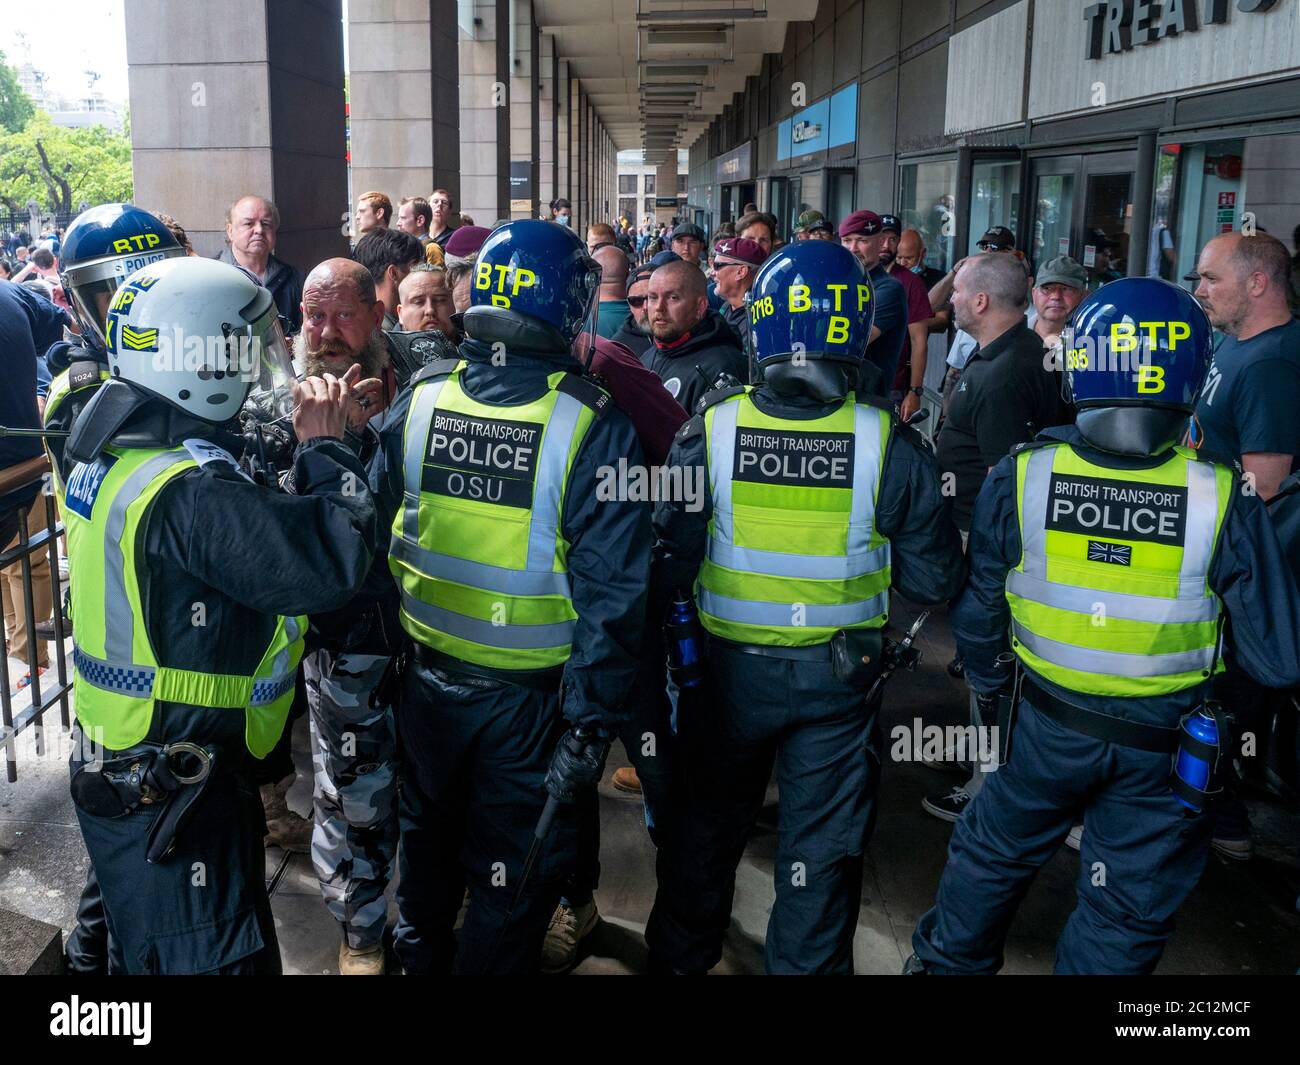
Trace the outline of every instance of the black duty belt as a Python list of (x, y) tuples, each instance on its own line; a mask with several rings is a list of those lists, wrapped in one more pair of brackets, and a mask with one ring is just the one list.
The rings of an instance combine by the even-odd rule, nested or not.
[(730, 650), (758, 656), (827, 663), (831, 661), (830, 641), (804, 647), (757, 645), (735, 642), (710, 634), (708, 638), (710, 645), (717, 645)]
[(558, 692), (563, 674), (563, 666), (542, 670), (498, 670), (466, 662), (453, 656), (448, 655), (417, 641), (412, 641), (413, 658), (427, 668), (505, 683), (514, 684), (541, 691)]
[(1179, 728), (1166, 728), (1129, 721), (1082, 708), (1055, 697), (1026, 677), (1023, 686), (1023, 696), (1041, 713), (1067, 728), (1099, 740), (1155, 753), (1172, 753), (1179, 744)]

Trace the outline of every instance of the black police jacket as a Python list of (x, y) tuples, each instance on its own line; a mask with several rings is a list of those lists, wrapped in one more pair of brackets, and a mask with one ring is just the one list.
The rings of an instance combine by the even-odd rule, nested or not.
[[(925, 442), (914, 430), (896, 424), (886, 453), (874, 516), (879, 532), (890, 541), (892, 587), (910, 600), (928, 605), (946, 601), (961, 588), (965, 572), (960, 536), (952, 520), (949, 501), (942, 492), (938, 468)], [(688, 499), (663, 500), (655, 504), (654, 526), (657, 537), (652, 578), (651, 617), (660, 616), (674, 590), (691, 588), (707, 551), (709, 522), (713, 513), (703, 413), (695, 415), (680, 429), (668, 458), (668, 467), (682, 467), (684, 484), (693, 470), (701, 471), (698, 482), (702, 487), (703, 507)], [(772, 417), (804, 421), (826, 416), (838, 407), (838, 403), (823, 404), (809, 398), (781, 396), (761, 385), (751, 394), (758, 408)], [(722, 391), (705, 399), (707, 403), (726, 394)]]
[[(615, 726), (626, 717), (624, 705), (635, 676), (643, 628), (652, 539), (649, 503), (605, 498), (598, 490), (623, 459), (633, 468), (646, 462), (631, 421), (611, 403), (592, 425), (577, 454), (564, 497), (560, 531), (570, 546), (567, 557), (574, 605), (578, 618), (574, 632), (572, 655), (564, 667), (561, 688), (563, 713), (570, 722)], [(460, 356), (470, 362), (460, 380), (466, 392), (481, 403), (506, 406), (530, 402), (546, 392), (548, 375), (562, 369), (580, 373), (579, 363), (566, 357), (510, 348), (495, 366), (492, 347), (469, 339), (460, 345)], [(400, 393), (384, 426), (375, 485), (383, 529), (388, 536), (403, 499), (403, 433), (412, 389)]]
[[(1300, 599), (1286, 557), (1259, 497), (1234, 491), (1209, 573), (1209, 587), (1218, 595), (1231, 622), (1232, 652), (1236, 663), (1262, 685), (1288, 688), (1300, 683)], [(968, 546), (969, 578), (948, 614), (970, 687), (983, 694), (1000, 690), (1009, 679), (994, 665), (998, 654), (1009, 650), (1010, 611), (1005, 592), (1007, 573), (1021, 561), (1022, 547), (1016, 503), (1016, 457), (1014, 452), (994, 466), (976, 500)], [(1199, 688), (1171, 695), (1139, 698), (1102, 697), (1068, 691), (1035, 674), (1034, 682), (1053, 696), (1092, 711), (1161, 728), (1172, 728), (1205, 693)], [(1036, 440), (1068, 442), (1088, 462), (1117, 469), (1142, 469), (1161, 463), (1165, 457), (1129, 458), (1091, 449), (1074, 426), (1060, 426), (1041, 431)]]
[(687, 336), (669, 347), (656, 342), (642, 354), (642, 361), (664, 381), (665, 386), (689, 415), (696, 413), (697, 402), (708, 392), (714, 389), (719, 378), (724, 372), (743, 384), (749, 380), (748, 363), (735, 334), (717, 312), (709, 311), (706, 316)]

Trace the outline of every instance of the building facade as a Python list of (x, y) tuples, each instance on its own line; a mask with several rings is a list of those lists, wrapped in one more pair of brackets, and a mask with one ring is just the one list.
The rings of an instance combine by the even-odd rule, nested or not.
[(790, 24), (783, 53), (766, 55), (762, 69), (691, 147), (687, 211), (708, 229), (734, 216), (748, 199), (777, 215), (786, 237), (799, 211), (812, 207), (837, 220), (856, 207), (895, 212), (925, 236), (928, 264), (945, 269), (969, 252), (990, 225), (1007, 225), (1033, 263), (1068, 252), (1100, 277), (1149, 273), (1178, 280), (1193, 269), (1198, 250), (1211, 235), (1230, 229), (1264, 229), (1290, 245), (1300, 217), (1300, 0), (855, 0), (821, 0), (814, 21)]

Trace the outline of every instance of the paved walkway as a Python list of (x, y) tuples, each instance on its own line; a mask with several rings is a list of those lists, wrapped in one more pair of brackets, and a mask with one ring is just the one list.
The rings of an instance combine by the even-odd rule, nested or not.
[[(1296, 818), (1269, 799), (1250, 799), (1256, 858), (1243, 864), (1212, 856), (1204, 878), (1180, 914), (1179, 927), (1162, 961), (1160, 973), (1294, 973), (1300, 964), (1300, 919), (1295, 910), (1300, 875)], [(943, 864), (950, 826), (921, 812), (922, 796), (945, 789), (961, 778), (917, 765), (886, 761), (880, 795), (878, 824), (869, 851), (855, 947), (855, 966), (860, 973), (897, 974), (909, 950), (910, 935), (919, 916), (930, 906)], [(17, 785), (0, 779), (0, 905), (70, 930), (87, 863), (67, 793), (66, 738), (49, 743), (45, 759), (38, 759), (29, 743), (20, 740), (20, 775)], [(578, 973), (636, 973), (644, 968), (643, 931), (654, 893), (654, 851), (642, 827), (640, 801), (613, 791), (607, 777), (601, 787), (603, 880), (596, 895), (604, 923), (587, 941)], [(307, 857), (267, 852), (267, 874), (286, 973), (333, 973), (337, 964), (338, 932), (324, 907)], [(775, 851), (775, 791), (738, 869), (733, 922), (718, 973), (761, 973), (764, 931), (773, 896), (772, 862)], [(1074, 903), (1078, 855), (1063, 847), (1038, 876), (1012, 929), (1006, 952), (1006, 972), (1047, 973), (1052, 969), (1054, 941)], [(886, 699), (884, 733), (919, 716), (928, 724), (965, 724), (965, 689), (944, 674), (953, 650), (944, 617), (935, 614), (922, 634), (923, 663), (915, 674), (896, 676)], [(290, 794), (290, 804), (303, 813), (310, 805), (310, 765), (304, 722), (294, 741), (301, 777)], [(617, 747), (610, 759), (609, 772), (624, 762)]]

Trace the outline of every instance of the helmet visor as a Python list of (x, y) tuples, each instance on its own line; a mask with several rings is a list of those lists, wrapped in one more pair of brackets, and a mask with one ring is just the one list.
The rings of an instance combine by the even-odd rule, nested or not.
[(99, 348), (106, 348), (105, 329), (109, 305), (122, 279), (113, 275), (72, 286), (65, 285), (65, 292), (71, 303), (85, 339), (95, 341)]
[(294, 369), (291, 352), (273, 302), (262, 317), (247, 327), (246, 338), (241, 339), (239, 357), (240, 372), (249, 384), (249, 392), (245, 407), (254, 411), (261, 420), (273, 420), (292, 412), (291, 386), (298, 378)]

